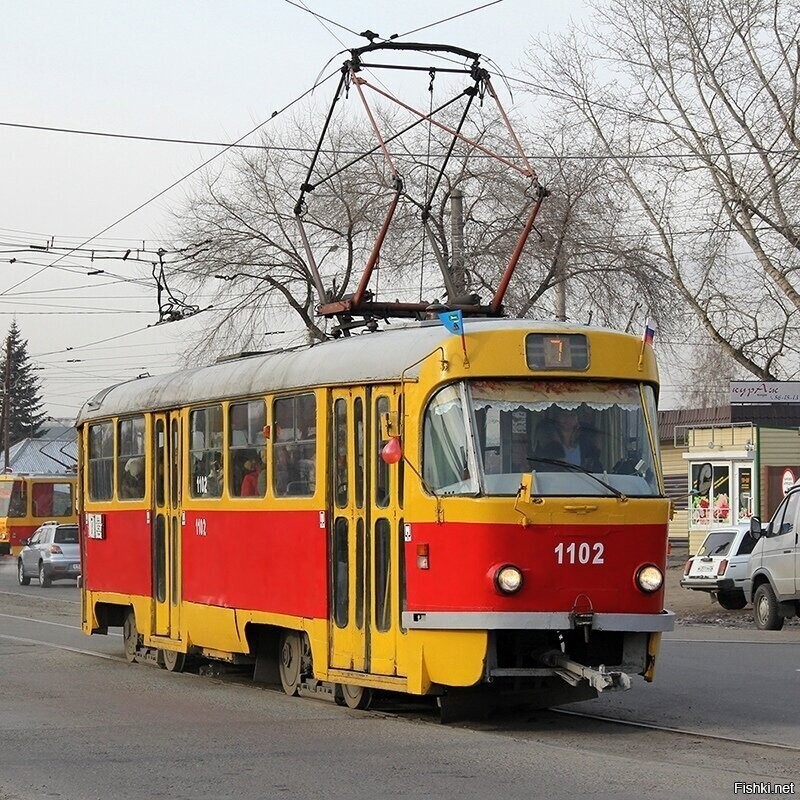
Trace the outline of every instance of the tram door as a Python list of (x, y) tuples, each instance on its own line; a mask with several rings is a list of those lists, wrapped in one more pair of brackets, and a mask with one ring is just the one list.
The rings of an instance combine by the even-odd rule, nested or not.
[(179, 639), (180, 577), (180, 494), (181, 488), (180, 459), (180, 418), (178, 413), (155, 415), (153, 488), (154, 518), (152, 530), (154, 625), (154, 634)]
[(395, 673), (396, 638), (399, 618), (397, 588), (398, 578), (397, 470), (378, 459), (382, 441), (380, 417), (396, 412), (396, 398), (392, 390), (355, 389), (333, 391), (331, 452), (330, 459), (332, 480), (331, 603), (331, 667), (391, 675)]

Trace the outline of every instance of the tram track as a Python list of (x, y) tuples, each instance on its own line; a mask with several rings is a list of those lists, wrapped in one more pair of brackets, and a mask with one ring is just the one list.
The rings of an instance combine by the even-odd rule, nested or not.
[[(611, 725), (623, 726), (674, 735), (682, 738), (689, 737), (725, 744), (745, 745), (785, 752), (800, 753), (800, 746), (761, 740), (743, 740), (739, 737), (717, 734), (671, 726), (659, 725), (655, 723), (561, 708), (548, 708), (547, 712), (559, 716)], [(72, 653), (127, 664), (123, 654), (117, 656), (39, 639), (0, 633), (0, 639), (20, 644), (37, 645)], [(438, 717), (434, 719), (433, 715), (421, 713), (418, 709), (408, 709), (410, 713), (394, 711), (389, 707), (360, 712), (384, 718), (411, 719), (426, 724), (440, 724)], [(0, 618), (8, 618), (23, 622), (31, 622), (79, 631), (80, 627), (15, 615), (0, 613)], [(213, 675), (214, 679), (244, 685), (250, 685), (240, 674), (230, 675), (218, 672)], [(282, 694), (280, 689), (253, 683), (253, 688)], [(480, 721), (465, 720), (460, 724), (485, 730)], [(508, 733), (519, 733), (519, 715), (508, 715), (516, 726)], [(318, 694), (305, 696), (303, 700), (326, 699)], [(504, 731), (493, 725), (491, 729), (499, 733)], [(209, 677), (201, 674), (194, 674), (199, 678)], [(122, 636), (111, 632), (111, 636)]]
[[(556, 714), (595, 721), (638, 728), (699, 738), (726, 743), (742, 744), (743, 740), (739, 737), (708, 733), (668, 726), (661, 726), (657, 724), (613, 717), (561, 708), (550, 708), (549, 711)], [(800, 746), (772, 742), (752, 740), (748, 739), (745, 743), (752, 746), (776, 749), (800, 753)]]

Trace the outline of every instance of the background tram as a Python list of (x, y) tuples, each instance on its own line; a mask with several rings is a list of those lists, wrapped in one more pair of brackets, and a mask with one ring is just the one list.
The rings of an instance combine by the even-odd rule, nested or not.
[(484, 695), (551, 705), (630, 686), (629, 672), (651, 680), (661, 632), (672, 628), (673, 616), (662, 608), (669, 504), (663, 493), (656, 428), (657, 373), (652, 349), (631, 336), (606, 330), (515, 320), (470, 319), (463, 339), (434, 322), (319, 344), (305, 349), (252, 356), (158, 378), (143, 378), (108, 389), (88, 402), (79, 415), (83, 630), (89, 635), (122, 625), (127, 656), (180, 670), (194, 657), (253, 663), (255, 679), (279, 683), (292, 695), (303, 685), (332, 685), (337, 701), (364, 708), (374, 689), (438, 695), (444, 710)]
[(28, 539), (43, 522), (51, 520), (63, 523), (76, 523), (75, 498), (76, 477), (69, 475), (24, 474), (4, 473), (0, 475), (0, 555), (17, 555), (22, 547), (22, 541)]

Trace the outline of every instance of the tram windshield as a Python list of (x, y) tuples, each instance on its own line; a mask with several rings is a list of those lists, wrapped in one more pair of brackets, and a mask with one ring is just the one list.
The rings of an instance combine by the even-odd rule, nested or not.
[(651, 420), (656, 416), (653, 388), (632, 383), (567, 381), (476, 381), (446, 386), (435, 395), (427, 408), (424, 425), (423, 476), (429, 489), (439, 495), (516, 495), (522, 473), (534, 473), (533, 493), (539, 496), (610, 496), (621, 493), (630, 496), (654, 496), (658, 494), (653, 455), (643, 404), (648, 406)]
[(0, 481), (0, 518), (21, 518), (26, 516), (27, 498), (26, 485), (24, 481), (20, 480), (12, 481)]

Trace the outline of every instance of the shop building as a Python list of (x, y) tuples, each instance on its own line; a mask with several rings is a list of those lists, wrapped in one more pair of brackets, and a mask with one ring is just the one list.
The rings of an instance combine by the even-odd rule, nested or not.
[[(674, 512), (669, 531), (670, 539), (676, 542), (687, 541), (690, 552), (695, 552), (709, 530), (749, 521), (753, 514), (768, 520), (787, 488), (800, 478), (800, 408), (796, 406), (745, 406), (729, 405), (706, 409), (684, 409), (659, 412), (662, 464), (667, 494), (673, 501)], [(710, 488), (704, 494), (698, 491), (703, 471), (710, 471)]]

